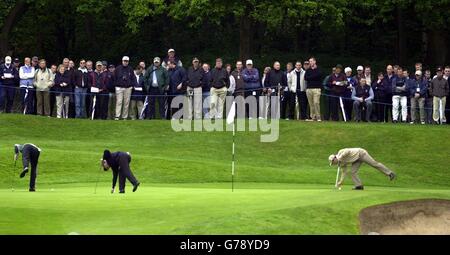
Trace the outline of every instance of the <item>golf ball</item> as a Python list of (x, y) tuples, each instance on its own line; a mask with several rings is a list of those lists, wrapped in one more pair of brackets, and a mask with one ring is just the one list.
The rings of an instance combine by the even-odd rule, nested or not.
[(51, 191), (53, 192), (54, 190), (52, 187)]
[(341, 190), (343, 188), (340, 187), (337, 189)]

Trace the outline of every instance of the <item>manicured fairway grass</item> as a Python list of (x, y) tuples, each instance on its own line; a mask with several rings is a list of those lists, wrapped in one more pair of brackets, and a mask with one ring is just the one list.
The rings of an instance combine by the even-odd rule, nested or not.
[[(237, 133), (237, 189), (232, 194), (230, 182), (231, 133), (176, 133), (171, 130), (170, 122), (161, 121), (127, 122), (46, 119), (48, 118), (0, 115), (0, 228), (0, 234), (66, 234), (72, 232), (83, 234), (358, 234), (358, 211), (368, 206), (388, 202), (421, 198), (450, 198), (450, 140), (450, 128), (437, 126), (415, 126), (403, 125), (281, 122), (280, 140), (275, 143), (263, 144), (259, 142), (260, 133)], [(364, 165), (360, 175), (368, 189), (363, 192), (351, 191), (351, 182), (340, 192), (333, 189), (336, 169), (328, 167), (327, 156), (342, 147), (364, 147), (377, 159), (398, 173), (398, 181), (392, 182), (375, 170)], [(129, 183), (126, 195), (110, 194), (111, 173), (100, 171), (98, 162), (104, 148), (129, 151), (133, 157), (131, 167), (143, 186), (132, 194)], [(13, 143), (31, 142), (43, 148), (39, 168), (37, 193), (26, 193), (28, 179), (18, 179), (19, 167), (14, 171), (12, 159)], [(101, 181), (94, 195), (97, 177)], [(16, 189), (12, 193), (11, 184)]]

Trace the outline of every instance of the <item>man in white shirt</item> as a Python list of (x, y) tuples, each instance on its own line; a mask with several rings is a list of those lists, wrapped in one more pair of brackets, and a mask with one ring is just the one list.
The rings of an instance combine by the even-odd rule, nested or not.
[(337, 165), (342, 168), (343, 171), (340, 180), (337, 184), (337, 187), (340, 188), (343, 184), (345, 178), (348, 173), (347, 166), (351, 164), (352, 168), (351, 171), (352, 179), (355, 185), (354, 190), (363, 190), (364, 188), (362, 183), (358, 175), (359, 169), (362, 163), (366, 163), (371, 166), (377, 169), (384, 174), (389, 177), (391, 181), (396, 178), (396, 174), (389, 169), (383, 164), (378, 162), (371, 157), (365, 149), (359, 148), (346, 148), (339, 151), (337, 155), (334, 154), (329, 156), (330, 165)]

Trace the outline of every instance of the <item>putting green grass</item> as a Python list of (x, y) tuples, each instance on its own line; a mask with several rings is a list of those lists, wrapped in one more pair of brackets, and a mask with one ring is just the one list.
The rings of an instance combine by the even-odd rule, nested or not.
[[(206, 132), (173, 132), (168, 121), (125, 122), (74, 120), (61, 120), (30, 116), (0, 115), (0, 234), (66, 234), (72, 232), (83, 234), (358, 234), (358, 212), (365, 207), (388, 202), (424, 198), (450, 198), (450, 138), (450, 129), (446, 126), (411, 126), (407, 125), (281, 122), (279, 142), (264, 144), (259, 142), (260, 133), (238, 132), (237, 137), (236, 191), (232, 193), (230, 184), (231, 134), (223, 132), (210, 133)], [(366, 166), (361, 167), (360, 175), (367, 189), (362, 192), (351, 191), (351, 179), (347, 180), (346, 185), (342, 191), (333, 190), (336, 168), (328, 167), (327, 156), (342, 147), (364, 147), (377, 159), (398, 173), (398, 180), (391, 182), (376, 170)], [(132, 154), (131, 168), (143, 185), (133, 194), (129, 183), (126, 194), (110, 194), (111, 173), (100, 171), (99, 160), (105, 148), (128, 151)], [(28, 178), (19, 179), (21, 161), (15, 170), (12, 160), (13, 143), (34, 143), (43, 149), (40, 160), (36, 194), (27, 192)], [(96, 179), (101, 180), (94, 195)]]

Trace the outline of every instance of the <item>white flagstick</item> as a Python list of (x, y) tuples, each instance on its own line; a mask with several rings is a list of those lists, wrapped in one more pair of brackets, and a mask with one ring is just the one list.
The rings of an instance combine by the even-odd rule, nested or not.
[(340, 98), (340, 105), (342, 112), (343, 117), (345, 122), (347, 122), (346, 114), (345, 111), (343, 101), (341, 96)]
[(149, 98), (150, 97), (146, 96), (144, 105), (142, 110), (140, 114), (140, 119), (143, 119), (144, 113), (149, 103)]
[(234, 192), (234, 184), (235, 166), (235, 124), (236, 108), (236, 104), (234, 101), (233, 103), (229, 113), (227, 117), (227, 124), (232, 124), (233, 126), (232, 153), (232, 192)]
[(26, 88), (26, 92), (24, 97), (24, 101), (25, 107), (24, 105), (24, 110), (23, 114), (25, 115), (26, 114), (28, 102), (27, 101), (28, 95), (29, 91), (28, 93), (28, 88)]
[(96, 93), (94, 96), (93, 102), (93, 106), (92, 111), (91, 120), (94, 120), (95, 113), (96, 103)]

